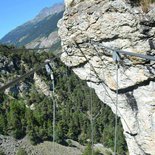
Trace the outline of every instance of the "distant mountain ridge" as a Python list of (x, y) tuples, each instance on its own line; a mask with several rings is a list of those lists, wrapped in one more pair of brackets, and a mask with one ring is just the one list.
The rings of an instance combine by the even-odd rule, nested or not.
[(56, 4), (51, 7), (43, 8), (45, 9), (41, 10), (39, 14), (33, 19), (27, 22), (11, 31), (3, 37), (0, 41), (0, 43), (7, 44), (12, 44), (16, 46), (25, 46), (30, 48), (41, 47), (51, 47), (55, 45), (60, 43), (60, 40), (57, 33), (57, 24), (58, 20), (62, 17), (64, 9), (64, 4)]
[(50, 15), (53, 15), (62, 11), (63, 9), (64, 11), (64, 4), (56, 4), (51, 7), (47, 7), (43, 8), (40, 12), (31, 22), (37, 22), (41, 20)]

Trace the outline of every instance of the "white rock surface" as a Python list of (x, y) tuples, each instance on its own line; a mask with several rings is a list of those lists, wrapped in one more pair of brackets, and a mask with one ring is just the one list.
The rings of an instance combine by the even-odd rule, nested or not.
[(34, 73), (35, 86), (38, 88), (38, 91), (42, 92), (44, 95), (49, 97), (51, 94), (51, 92), (49, 86), (46, 86), (48, 85), (44, 82), (46, 81), (43, 81), (41, 77), (38, 75), (36, 74), (38, 73)]
[[(65, 12), (62, 20), (60, 20), (58, 24), (59, 28), (59, 33), (62, 43), (62, 48), (64, 52), (61, 57), (62, 61), (67, 65), (73, 67), (74, 72), (83, 80), (86, 80), (89, 86), (95, 89), (97, 95), (104, 103), (111, 107), (112, 111), (116, 113), (115, 101), (116, 99), (116, 66), (112, 58), (111, 51), (105, 49), (90, 42), (94, 42), (97, 44), (128, 51), (142, 54), (155, 55), (155, 8), (151, 6), (150, 10), (147, 14), (143, 13), (141, 7), (134, 7), (122, 0), (116, 0), (112, 1), (106, 0), (90, 0), (92, 1), (83, 0), (82, 2), (78, 1), (72, 6), (69, 5)], [(155, 72), (154, 67), (154, 62), (143, 60), (135, 57), (121, 56), (122, 60), (119, 65), (118, 76), (119, 80), (118, 115), (121, 119), (130, 155), (155, 155), (155, 81), (154, 76)]]

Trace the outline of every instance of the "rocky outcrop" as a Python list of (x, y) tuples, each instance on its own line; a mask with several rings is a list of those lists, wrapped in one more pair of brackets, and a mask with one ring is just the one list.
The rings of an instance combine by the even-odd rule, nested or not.
[(13, 70), (15, 70), (14, 67), (15, 69), (13, 62), (14, 61), (11, 61), (5, 56), (0, 55), (0, 72), (1, 76), (5, 74), (7, 74)]
[(44, 94), (44, 95), (49, 97), (51, 94), (50, 87), (46, 84), (44, 80), (42, 80), (42, 78), (38, 75), (36, 74), (38, 73), (34, 73), (34, 77), (35, 85), (39, 92)]
[[(92, 1), (83, 0), (81, 1), (72, 1), (72, 6), (66, 2), (67, 6), (62, 20), (59, 21), (59, 33), (62, 43), (62, 47), (64, 52), (61, 56), (61, 60), (68, 66), (72, 67), (74, 71), (82, 80), (86, 80), (89, 86), (95, 89), (97, 95), (104, 103), (111, 107), (112, 111), (116, 114), (116, 108), (115, 104), (116, 98), (116, 65), (112, 58), (112, 52), (109, 50), (102, 47), (102, 45), (132, 52), (154, 56), (155, 52), (155, 8), (151, 6), (148, 13), (144, 13), (140, 7), (133, 7), (128, 1), (128, 3), (122, 0), (116, 0), (112, 1), (106, 0), (105, 1), (99, 0), (90, 0)], [(118, 98), (118, 115), (121, 119), (130, 155), (155, 155), (155, 109), (155, 77), (154, 63), (153, 61), (145, 60), (135, 57), (125, 56), (121, 55), (121, 62), (119, 63), (118, 76), (119, 93)]]

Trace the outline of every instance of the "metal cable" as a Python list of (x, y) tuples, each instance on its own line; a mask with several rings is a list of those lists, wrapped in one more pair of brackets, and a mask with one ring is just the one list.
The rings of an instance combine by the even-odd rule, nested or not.
[[(93, 66), (88, 60), (88, 59), (83, 52), (78, 44), (75, 42), (81, 53), (88, 62), (93, 68), (94, 72), (99, 80), (101, 80)], [(116, 107), (116, 104), (111, 96), (108, 91), (106, 87), (106, 85), (103, 80), (101, 84), (102, 85), (104, 89), (107, 94), (107, 95), (110, 99), (112, 101), (112, 105), (113, 103)], [(130, 133), (132, 133), (132, 132), (128, 124), (125, 119), (122, 115), (120, 111), (118, 110), (120, 109), (117, 110), (119, 114), (123, 120), (127, 127)], [(142, 152), (144, 152), (144, 151), (139, 145), (136, 138), (137, 137), (133, 137), (133, 139), (134, 139), (136, 143), (139, 147)]]
[(53, 154), (55, 154), (55, 126), (56, 122), (55, 124), (56, 120), (55, 121), (56, 117), (56, 106), (54, 94), (55, 94), (55, 89), (54, 78), (52, 82), (53, 84), (53, 89), (52, 93), (53, 97)]
[(48, 48), (48, 47), (44, 48), (17, 48), (3, 49), (0, 50), (4, 51), (20, 51), (21, 50), (28, 51), (32, 50), (30, 51), (37, 50), (39, 51), (40, 50), (45, 50), (49, 49), (49, 50), (53, 48), (51, 47)]
[[(52, 99), (53, 103), (53, 154), (55, 154), (55, 126), (56, 122), (55, 124), (56, 120), (56, 107), (55, 92), (55, 80), (53, 71), (51, 66), (49, 62), (48, 64), (45, 65), (46, 72), (49, 74), (52, 81), (52, 91), (50, 95)], [(46, 63), (47, 61), (50, 62), (48, 60), (45, 60)]]
[[(90, 113), (91, 119), (90, 117), (91, 121), (90, 119), (91, 123), (91, 155), (95, 154), (94, 153), (93, 149), (94, 141), (94, 133), (93, 120), (93, 103), (92, 99), (93, 101), (92, 97), (93, 93), (92, 95), (92, 90), (91, 89), (93, 88), (90, 88)], [(91, 68), (90, 70), (90, 76), (91, 74)]]
[(117, 117), (118, 109), (118, 88), (119, 90), (118, 85), (118, 68), (119, 70), (118, 61), (116, 64), (116, 106), (115, 119), (115, 130), (114, 143), (114, 155), (118, 154), (117, 153), (117, 134), (118, 120), (118, 115)]
[(103, 62), (102, 58), (99, 53), (97, 48), (92, 44), (90, 43), (93, 47), (97, 55), (105, 66), (104, 70), (105, 69), (108, 68), (108, 65), (104, 63), (104, 60)]
[[(14, 80), (13, 80), (10, 82), (9, 82), (5, 85), (1, 87), (0, 88), (0, 92), (2, 92), (6, 89), (12, 86), (13, 86), (19, 82), (23, 80), (31, 75), (35, 72), (39, 70), (43, 67), (50, 62), (55, 60), (58, 56), (62, 54), (64, 52), (60, 52), (56, 54), (54, 58), (53, 57), (49, 59), (47, 60), (49, 61), (46, 61), (39, 66), (36, 67), (29, 72), (19, 77)], [(56, 112), (56, 101), (54, 97), (55, 91), (54, 92), (55, 88), (54, 78), (52, 81), (52, 85), (53, 89), (51, 95), (53, 102), (53, 154), (55, 154), (55, 126), (56, 122), (55, 124)]]
[(45, 62), (34, 68), (30, 71), (19, 77), (15, 79), (10, 82), (9, 82), (3, 86), (1, 87), (0, 88), (0, 92), (4, 92), (5, 90), (6, 89), (13, 86), (19, 82), (24, 80), (26, 78), (33, 74), (35, 72), (39, 70), (43, 67), (50, 62), (55, 60), (58, 56), (62, 54), (64, 52), (60, 52), (56, 54), (54, 58), (53, 57), (48, 60), (50, 61)]
[[(0, 92), (2, 92), (6, 89), (14, 85), (20, 81), (24, 80), (24, 79), (40, 69), (47, 63), (49, 62), (47, 62), (40, 65), (40, 66), (33, 69), (29, 72), (18, 78), (8, 83), (0, 88)], [(141, 58), (150, 60), (155, 61), (155, 57), (145, 55), (141, 54), (134, 53), (125, 51), (117, 50), (118, 49), (113, 49), (109, 47), (102, 45), (98, 45), (100, 44), (92, 43), (95, 44), (99, 46), (109, 50), (118, 52), (118, 53), (126, 55), (139, 57)], [(98, 79), (102, 81), (102, 85), (107, 94), (110, 99), (111, 99), (113, 105), (114, 104), (116, 107), (116, 103), (113, 100), (113, 99), (109, 93), (106, 87), (106, 85), (103, 80), (101, 80), (93, 65), (88, 61), (90, 65), (91, 67), (92, 65), (93, 70), (96, 75)], [(126, 121), (122, 116), (118, 108), (117, 110), (127, 126), (127, 127), (132, 134), (131, 130)], [(85, 58), (87, 61), (88, 59), (80, 48), (79, 46), (78, 46), (81, 52)], [(134, 137), (133, 137), (135, 140), (140, 149), (144, 152), (137, 142), (136, 138)], [(60, 54), (59, 52), (56, 56), (63, 53), (62, 51)], [(52, 58), (50, 61), (54, 60), (56, 58)], [(31, 50), (31, 49), (27, 49), (30, 50)], [(33, 50), (35, 50), (35, 49), (32, 49)], [(36, 49), (37, 50), (38, 50), (40, 49)]]
[[(106, 69), (108, 68), (108, 65), (104, 63), (104, 62), (99, 54), (99, 53), (96, 47), (92, 44), (91, 44), (93, 47), (97, 55), (100, 59), (103, 64), (101, 65), (106, 67), (103, 68)], [(104, 72), (102, 72), (103, 76), (104, 83), (107, 85), (105, 82), (105, 76)]]
[(104, 45), (103, 44), (92, 41), (91, 43), (92, 43), (98, 46), (103, 47), (103, 48), (108, 50), (117, 52), (117, 53), (125, 55), (138, 57), (143, 59), (152, 60), (150, 61), (155, 61), (155, 57), (147, 55), (136, 53), (125, 51), (116, 49), (115, 47), (115, 49)]

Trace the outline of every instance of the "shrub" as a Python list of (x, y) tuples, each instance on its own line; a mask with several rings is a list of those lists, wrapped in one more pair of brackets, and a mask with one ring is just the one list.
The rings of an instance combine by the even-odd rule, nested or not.
[(19, 149), (16, 155), (28, 155), (26, 151), (22, 148), (19, 148)]
[[(85, 152), (81, 155), (91, 155), (92, 153), (92, 149), (90, 144), (88, 144), (84, 151)], [(98, 151), (93, 151), (93, 155), (103, 155), (99, 152), (101, 151), (96, 150)]]
[(0, 155), (5, 155), (5, 154), (1, 149), (0, 151)]

